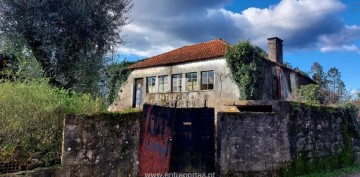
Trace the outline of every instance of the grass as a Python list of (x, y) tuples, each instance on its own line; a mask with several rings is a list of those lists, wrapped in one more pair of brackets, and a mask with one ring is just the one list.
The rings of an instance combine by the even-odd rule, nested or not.
[(353, 164), (355, 165), (348, 166), (343, 168), (330, 171), (325, 171), (317, 173), (310, 174), (301, 176), (298, 177), (336, 177), (344, 175), (351, 174), (355, 173), (360, 172), (360, 164)]

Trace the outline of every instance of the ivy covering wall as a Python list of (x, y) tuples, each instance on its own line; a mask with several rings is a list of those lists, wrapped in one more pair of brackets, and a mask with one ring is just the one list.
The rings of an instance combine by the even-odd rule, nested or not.
[(261, 99), (262, 85), (264, 78), (265, 73), (264, 72), (264, 63), (263, 59), (265, 58), (267, 54), (261, 48), (253, 45), (250, 41), (247, 40), (239, 42), (236, 46), (228, 46), (227, 52), (225, 56), (227, 64), (231, 71), (233, 79), (238, 86), (240, 93), (240, 98), (238, 99), (244, 100), (248, 100)]

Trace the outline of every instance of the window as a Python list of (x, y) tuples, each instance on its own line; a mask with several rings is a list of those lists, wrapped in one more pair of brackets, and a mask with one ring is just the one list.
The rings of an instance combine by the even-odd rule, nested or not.
[(214, 71), (205, 71), (201, 72), (201, 90), (210, 90), (214, 88)]
[(147, 85), (146, 89), (147, 93), (155, 93), (155, 83), (156, 77), (147, 77)]
[(186, 73), (186, 87), (187, 91), (196, 91), (198, 89), (197, 78), (197, 73), (195, 72), (191, 72), (193, 73)]
[(168, 76), (166, 75), (162, 76), (159, 76), (158, 79), (158, 91), (159, 93), (163, 93), (168, 92), (168, 87), (169, 89), (168, 84)]
[(172, 91), (175, 92), (180, 92), (182, 91), (181, 87), (182, 83), (182, 74), (175, 74), (173, 75), (172, 76)]

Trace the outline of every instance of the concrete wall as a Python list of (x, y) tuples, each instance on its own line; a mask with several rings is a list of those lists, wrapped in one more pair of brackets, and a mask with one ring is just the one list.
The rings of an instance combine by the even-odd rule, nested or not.
[[(306, 106), (301, 106), (288, 102), (268, 102), (273, 108), (273, 112), (253, 113), (244, 112), (234, 113), (226, 113), (222, 112), (218, 113), (218, 150), (217, 154), (218, 160), (218, 170), (222, 175), (229, 174), (234, 174), (238, 176), (249, 174), (257, 176), (268, 175), (272, 175), (279, 173), (279, 169), (289, 167), (296, 161), (300, 159), (306, 159), (306, 163), (314, 162), (319, 159), (335, 158), (343, 153), (346, 147), (344, 136), (344, 119), (347, 118), (343, 111), (332, 108), (318, 108)], [(340, 161), (336, 162), (341, 165)], [(260, 104), (267, 104), (263, 102)]]
[(65, 119), (64, 136), (62, 158), (62, 166), (61, 173), (63, 177), (98, 176), (137, 176), (138, 170), (139, 139), (140, 135), (140, 121), (141, 113), (132, 113), (130, 114), (104, 114), (92, 116), (69, 116)]

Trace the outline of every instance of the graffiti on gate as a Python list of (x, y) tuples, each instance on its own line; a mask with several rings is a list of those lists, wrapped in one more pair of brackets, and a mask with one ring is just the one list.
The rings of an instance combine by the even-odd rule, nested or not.
[(143, 176), (147, 173), (165, 173), (169, 172), (170, 164), (170, 159), (172, 139), (172, 127), (174, 118), (172, 116), (172, 112), (174, 109), (157, 106), (149, 105), (145, 104), (143, 108), (143, 119), (144, 125), (142, 135), (142, 141), (140, 145), (140, 157), (139, 155), (140, 167), (139, 172), (140, 176)]

